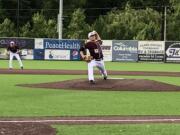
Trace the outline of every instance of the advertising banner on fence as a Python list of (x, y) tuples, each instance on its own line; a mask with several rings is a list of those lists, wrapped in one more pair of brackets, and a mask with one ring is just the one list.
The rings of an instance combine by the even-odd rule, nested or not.
[(43, 49), (34, 49), (34, 59), (37, 60), (44, 60), (44, 58), (45, 50)]
[(6, 48), (0, 48), (0, 59), (8, 59), (7, 50)]
[(180, 41), (178, 42), (179, 41), (175, 42), (166, 42), (165, 45), (165, 61), (168, 62), (180, 62)]
[(70, 50), (70, 60), (76, 60), (74, 61), (79, 60), (80, 60), (80, 51), (75, 49), (74, 50)]
[(104, 61), (112, 61), (112, 40), (103, 40), (103, 43), (101, 47), (102, 47), (102, 49), (104, 57)]
[(34, 59), (33, 49), (22, 49), (21, 52), (21, 58), (24, 59), (29, 59), (30, 60)]
[[(33, 54), (33, 49), (23, 49), (20, 51), (20, 55), (22, 59), (31, 59), (32, 60), (34, 55)], [(0, 59), (8, 59), (9, 56), (7, 54), (7, 49), (5, 48), (0, 48)]]
[(162, 41), (139, 41), (138, 44), (138, 53), (139, 51), (138, 57), (139, 61), (164, 61), (164, 55), (165, 43)]
[(21, 49), (34, 49), (34, 39), (24, 38), (0, 38), (0, 48), (7, 48), (7, 47), (11, 41), (13, 41), (17, 44), (18, 44)]
[(112, 50), (112, 61), (137, 61), (138, 59), (138, 41), (134, 41), (122, 40), (115, 40), (113, 41)]
[(79, 40), (65, 40), (51, 39), (44, 39), (44, 44), (43, 42), (44, 46), (44, 49), (56, 49), (67, 50), (71, 50), (75, 49), (79, 50), (81, 45), (81, 41)]
[(45, 52), (45, 60), (70, 60), (70, 50), (65, 50), (51, 49), (46, 49)]
[(39, 38), (35, 38), (35, 49), (44, 49), (43, 40), (44, 39)]

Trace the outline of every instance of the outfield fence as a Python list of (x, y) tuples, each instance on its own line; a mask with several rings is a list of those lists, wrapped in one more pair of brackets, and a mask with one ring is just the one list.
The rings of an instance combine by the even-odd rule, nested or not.
[[(123, 61), (127, 62), (128, 61), (137, 62), (141, 61), (158, 62), (180, 62), (180, 41), (148, 41), (126, 40), (103, 40), (102, 51), (103, 49), (104, 56), (104, 60), (107, 61), (115, 61), (119, 62)], [(77, 61), (81, 60), (79, 51), (80, 47), (84, 45), (85, 40), (71, 40), (63, 39), (65, 40), (53, 39), (30, 38), (0, 38), (0, 59), (8, 59), (7, 52), (6, 48), (12, 39), (14, 41), (20, 46), (21, 50), (21, 55), (22, 59), (39, 60), (68, 60)]]

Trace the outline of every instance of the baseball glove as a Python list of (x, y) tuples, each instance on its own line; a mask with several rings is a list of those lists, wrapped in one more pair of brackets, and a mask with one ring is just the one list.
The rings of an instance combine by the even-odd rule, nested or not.
[(85, 55), (84, 60), (85, 61), (88, 63), (93, 59), (93, 57), (88, 55)]

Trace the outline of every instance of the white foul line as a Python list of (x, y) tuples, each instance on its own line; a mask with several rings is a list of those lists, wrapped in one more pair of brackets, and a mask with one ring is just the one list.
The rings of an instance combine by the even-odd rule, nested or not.
[(124, 78), (107, 78), (110, 80), (122, 80), (126, 78)]
[(77, 120), (78, 119), (73, 119), (71, 120), (69, 119), (65, 120), (67, 119), (61, 120), (1, 120), (0, 123), (46, 123), (51, 122), (49, 123), (58, 122), (63, 122), (61, 123), (70, 122), (68, 123), (73, 122), (73, 123), (78, 122), (180, 122), (180, 118), (178, 119), (173, 118), (175, 119), (168, 118), (170, 119), (138, 119), (140, 120), (136, 119), (122, 120), (123, 119), (119, 120), (114, 120), (108, 119), (106, 120), (102, 119), (92, 120), (83, 119), (85, 120), (81, 119)]

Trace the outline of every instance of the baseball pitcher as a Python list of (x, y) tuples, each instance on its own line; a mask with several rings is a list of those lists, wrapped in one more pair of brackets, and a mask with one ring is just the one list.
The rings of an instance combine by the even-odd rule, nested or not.
[(12, 63), (13, 58), (14, 58), (15, 56), (18, 61), (21, 68), (22, 69), (23, 69), (23, 65), (21, 59), (19, 55), (20, 52), (18, 44), (17, 46), (14, 41), (11, 41), (9, 47), (8, 45), (7, 50), (9, 57), (9, 69), (12, 69), (13, 68)]
[[(102, 41), (99, 35), (96, 31), (93, 31), (88, 34), (88, 39), (85, 44), (85, 45), (80, 48), (80, 54), (83, 60), (84, 59), (88, 64), (88, 77), (89, 81), (91, 84), (95, 84), (93, 68), (96, 67), (98, 68), (104, 79), (105, 81), (107, 78), (107, 71), (106, 71), (103, 59), (103, 55), (101, 45), (102, 45)], [(85, 53), (87, 49), (89, 53), (89, 55), (88, 56), (86, 52), (84, 55), (84, 51)]]

